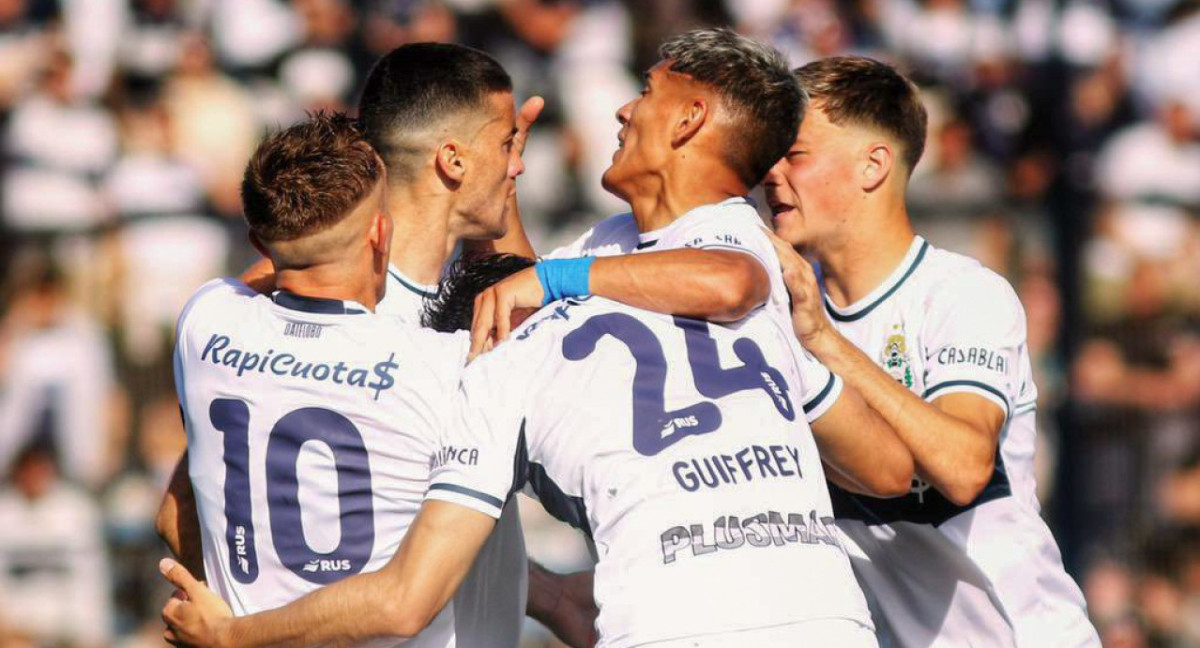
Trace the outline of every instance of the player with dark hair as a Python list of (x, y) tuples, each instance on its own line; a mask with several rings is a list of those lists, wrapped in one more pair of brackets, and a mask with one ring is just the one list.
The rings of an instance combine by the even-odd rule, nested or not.
[[(470, 343), (466, 336), (446, 336), (407, 325), (395, 317), (372, 315), (385, 293), (392, 229), (384, 164), (349, 118), (320, 114), (267, 138), (256, 150), (245, 172), (242, 193), (252, 243), (274, 265), (274, 290), (266, 296), (233, 279), (216, 279), (198, 290), (179, 318), (175, 356), (176, 385), (188, 436), (188, 470), (201, 524), (204, 572), (215, 591), (202, 595), (228, 612), (246, 615), (275, 608), (354, 574), (374, 572), (393, 556), (419, 509), (429, 478), (428, 458), (440, 437)], [(470, 589), (407, 646), (516, 645), (524, 601), (514, 587), (484, 602)], [(181, 602), (172, 598), (165, 612)]]
[[(839, 525), (851, 539), (854, 569), (874, 605), (882, 643), (908, 648), (1100, 646), (1079, 588), (1064, 571), (1056, 542), (1039, 514), (1034, 477), (1036, 391), (1027, 347), (1025, 312), (1008, 282), (973, 259), (933, 247), (914, 232), (905, 207), (906, 187), (924, 148), (926, 117), (916, 86), (888, 65), (857, 56), (818, 60), (795, 71), (811, 102), (796, 142), (770, 173), (766, 186), (793, 299), (795, 331), (805, 348), (857, 389), (892, 426), (911, 451), (918, 471), (908, 496), (883, 500), (831, 487)], [(793, 248), (819, 259), (824, 279), (825, 299), (811, 267)]]
[[(420, 515), (391, 563), (377, 573), (349, 578), (280, 609), (234, 620), (213, 604), (208, 590), (181, 572), (171, 576), (193, 602), (177, 605), (165, 615), (180, 640), (199, 646), (289, 648), (414, 634), (445, 604), (512, 494), (528, 483), (548, 511), (594, 538), (600, 552), (595, 579), (600, 645), (612, 648), (651, 645), (661, 648), (749, 646), (776, 648), (810, 645), (868, 648), (876, 646), (866, 605), (834, 529), (818, 444), (826, 462), (845, 466), (847, 478), (867, 483), (886, 460), (909, 461), (903, 447), (886, 426), (870, 423), (834, 434), (814, 435), (800, 412), (801, 373), (791, 332), (762, 317), (729, 327), (644, 311), (601, 298), (560, 300), (538, 311), (517, 328), (513, 340), (473, 362), (464, 372), (455, 415), (434, 456), (432, 482)], [(502, 256), (456, 263), (425, 319), (444, 331), (468, 325), (476, 292), (531, 263), (522, 257)], [(747, 580), (734, 601), (720, 593), (721, 585)], [(850, 457), (874, 456), (880, 463), (840, 463)]]

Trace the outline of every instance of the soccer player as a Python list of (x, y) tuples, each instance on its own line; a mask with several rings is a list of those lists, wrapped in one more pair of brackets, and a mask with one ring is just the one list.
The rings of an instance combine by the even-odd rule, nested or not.
[[(429, 460), (441, 431), (468, 347), (465, 337), (436, 335), (372, 313), (384, 292), (392, 233), (383, 163), (347, 117), (319, 115), (267, 139), (254, 154), (242, 183), (245, 214), (253, 244), (273, 261), (275, 292), (262, 296), (237, 280), (216, 280), (202, 287), (190, 301), (179, 319), (175, 360), (176, 384), (188, 434), (189, 466), (202, 528), (205, 573), (215, 589), (238, 615), (274, 608), (355, 573), (374, 571), (391, 559), (420, 506), (429, 478)], [(501, 626), (484, 627), (481, 607), (448, 608), (412, 646), (455, 645), (515, 645), (524, 599), (487, 601), (496, 610), (511, 609)]]
[[(478, 359), (465, 370), (455, 419), (434, 457), (434, 473), (426, 504), (393, 562), (377, 573), (345, 580), (277, 610), (235, 620), (178, 565), (167, 576), (187, 593), (191, 602), (171, 601), (163, 614), (178, 640), (198, 646), (283, 648), (414, 634), (434, 617), (454, 591), (512, 493), (528, 482), (549, 511), (593, 536), (600, 553), (595, 579), (600, 645), (615, 648), (630, 646), (876, 646), (867, 609), (831, 523), (829, 500), (816, 444), (801, 412), (805, 388), (791, 332), (762, 317), (731, 327), (643, 311), (600, 298), (563, 300), (537, 312), (518, 329), (513, 341)], [(834, 458), (856, 458), (844, 466), (849, 478), (871, 483), (878, 469), (869, 456), (906, 456), (901, 444), (886, 426), (866, 418), (825, 441)], [(479, 262), (447, 280), (430, 320), (443, 329), (469, 325), (471, 301), (480, 286), (529, 263), (515, 256)]]
[[(865, 58), (834, 57), (809, 64), (795, 71), (811, 102), (796, 142), (770, 173), (766, 186), (793, 298), (795, 331), (805, 347), (861, 394), (894, 428), (913, 454), (918, 474), (907, 497), (883, 500), (831, 488), (839, 526), (853, 539), (852, 562), (874, 608), (882, 644), (911, 648), (1100, 646), (1079, 588), (1064, 571), (1056, 543), (1039, 514), (1033, 467), (1037, 391), (1032, 377), (1023, 309), (1009, 283), (972, 259), (933, 247), (914, 232), (905, 208), (906, 183), (925, 146), (926, 114), (913, 84), (887, 65)], [(813, 270), (792, 246), (819, 259), (824, 279), (824, 301)]]

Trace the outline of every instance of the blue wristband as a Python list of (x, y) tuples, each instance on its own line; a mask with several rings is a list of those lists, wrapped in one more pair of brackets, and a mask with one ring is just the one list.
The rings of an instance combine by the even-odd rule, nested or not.
[(543, 306), (563, 298), (582, 296), (590, 294), (590, 271), (596, 257), (583, 257), (579, 258), (539, 261), (535, 266), (535, 271), (545, 293)]

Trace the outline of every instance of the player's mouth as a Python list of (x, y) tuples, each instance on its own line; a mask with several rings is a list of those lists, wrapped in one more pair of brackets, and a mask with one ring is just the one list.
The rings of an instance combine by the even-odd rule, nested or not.
[(785, 203), (772, 201), (768, 203), (772, 214), (772, 220), (777, 222), (782, 218), (795, 212), (795, 206)]

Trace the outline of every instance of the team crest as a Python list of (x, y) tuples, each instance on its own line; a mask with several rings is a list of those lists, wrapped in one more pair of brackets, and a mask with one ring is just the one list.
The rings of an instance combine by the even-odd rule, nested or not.
[(882, 366), (887, 373), (898, 382), (911, 389), (914, 384), (914, 376), (902, 325), (898, 324), (892, 327), (894, 332), (888, 337), (880, 358)]

